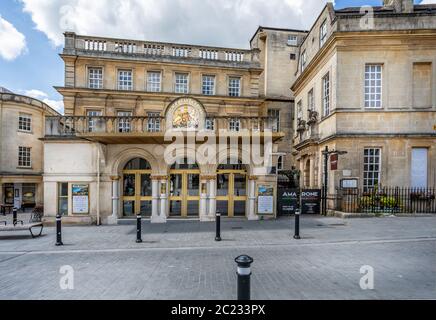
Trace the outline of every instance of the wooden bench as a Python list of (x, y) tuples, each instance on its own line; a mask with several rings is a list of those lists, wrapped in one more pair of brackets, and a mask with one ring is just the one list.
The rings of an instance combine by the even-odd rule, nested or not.
[[(5, 221), (1, 221), (0, 224), (0, 232), (26, 231), (28, 230), (33, 238), (40, 237), (42, 233), (44, 225), (43, 224), (41, 220), (42, 218), (42, 214), (33, 212), (31, 216), (30, 220), (28, 224), (24, 224), (21, 220), (21, 223), (10, 224), (8, 225)], [(34, 234), (32, 230), (35, 228), (40, 228), (39, 233), (40, 234)]]

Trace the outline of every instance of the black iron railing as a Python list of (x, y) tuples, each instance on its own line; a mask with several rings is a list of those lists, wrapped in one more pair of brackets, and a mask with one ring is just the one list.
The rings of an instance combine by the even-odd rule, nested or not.
[(436, 188), (416, 188), (394, 187), (380, 187), (371, 189), (353, 189), (337, 190), (336, 205), (336, 210), (349, 213), (364, 213), (385, 214), (406, 213), (404, 214), (425, 213), (436, 213)]

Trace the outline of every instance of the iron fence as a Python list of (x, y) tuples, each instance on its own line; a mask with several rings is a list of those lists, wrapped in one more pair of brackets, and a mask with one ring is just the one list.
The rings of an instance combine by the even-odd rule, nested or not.
[(363, 213), (386, 214), (404, 213), (408, 214), (421, 213), (436, 213), (436, 202), (435, 198), (436, 188), (419, 188), (385, 187), (370, 189), (341, 189), (337, 190), (336, 205), (336, 210), (349, 213)]

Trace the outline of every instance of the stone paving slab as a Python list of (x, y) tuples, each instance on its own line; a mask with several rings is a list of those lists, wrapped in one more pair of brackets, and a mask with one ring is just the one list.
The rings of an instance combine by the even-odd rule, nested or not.
[[(64, 227), (64, 247), (55, 247), (55, 228), (47, 228), (45, 236), (38, 239), (30, 239), (27, 234), (19, 235), (12, 233), (0, 234), (0, 299), (174, 299), (178, 300), (197, 299), (203, 300), (234, 299), (236, 295), (235, 257), (241, 254), (249, 254), (254, 258), (252, 284), (254, 299), (436, 299), (436, 218), (383, 218), (346, 220), (305, 215), (302, 219), (302, 230), (303, 240), (299, 241), (292, 239), (292, 219), (285, 218), (274, 221), (223, 221), (223, 242), (214, 242), (214, 223), (201, 223), (193, 221), (174, 221), (161, 225), (153, 225), (148, 222), (143, 223), (143, 244), (135, 244), (135, 223), (116, 226)], [(359, 287), (360, 269), (364, 265), (371, 265), (375, 271), (375, 290), (364, 291)], [(73, 267), (75, 274), (75, 290), (60, 290), (60, 267), (65, 265)]]

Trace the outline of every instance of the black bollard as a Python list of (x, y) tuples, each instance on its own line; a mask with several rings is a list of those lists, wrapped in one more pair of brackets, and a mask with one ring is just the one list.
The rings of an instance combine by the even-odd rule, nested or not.
[(251, 269), (251, 265), (254, 260), (250, 257), (246, 255), (241, 255), (234, 260), (237, 264), (237, 293), (239, 301), (246, 301), (251, 300), (251, 290), (250, 285)]
[(220, 228), (221, 224), (220, 221), (221, 215), (218, 211), (216, 214), (216, 234), (215, 241), (219, 242), (219, 241), (223, 240), (221, 238)]
[(300, 209), (297, 209), (295, 213), (295, 230), (294, 239), (301, 239), (300, 234)]
[(62, 226), (61, 215), (58, 214), (56, 217), (56, 246), (61, 246), (63, 245), (62, 238)]
[(141, 221), (142, 219), (141, 215), (137, 215), (137, 236), (136, 243), (142, 243), (142, 225)]
[(15, 226), (17, 223), (17, 213), (18, 209), (14, 207), (13, 210), (13, 225)]

